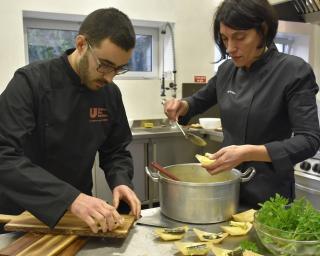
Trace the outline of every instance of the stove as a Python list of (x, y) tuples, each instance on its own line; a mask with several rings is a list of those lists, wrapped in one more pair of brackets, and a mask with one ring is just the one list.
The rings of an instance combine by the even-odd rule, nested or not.
[(320, 152), (319, 150), (315, 156), (295, 165), (294, 170), (295, 168), (295, 188), (296, 198), (304, 197), (310, 201), (316, 209), (320, 210)]
[(316, 178), (320, 178), (320, 152), (319, 150), (315, 156), (300, 163), (295, 166), (295, 171), (297, 171), (311, 175), (315, 177)]

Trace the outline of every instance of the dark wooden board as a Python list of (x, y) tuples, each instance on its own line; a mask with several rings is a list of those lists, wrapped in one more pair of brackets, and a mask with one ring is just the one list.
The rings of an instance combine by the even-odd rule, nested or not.
[(76, 240), (61, 252), (56, 256), (71, 256), (76, 255), (77, 252), (85, 245), (88, 240), (88, 238), (86, 237), (78, 237)]
[(0, 256), (14, 256), (18, 254), (21, 251), (25, 249), (31, 245), (33, 243), (39, 240), (43, 235), (39, 234), (36, 234), (28, 233), (24, 235), (23, 235), (13, 242), (6, 247), (0, 250)]
[(27, 233), (22, 236), (16, 240), (6, 247), (0, 250), (0, 256), (27, 256), (52, 255), (59, 256), (73, 256), (84, 246), (88, 239), (87, 237), (82, 237), (76, 236), (44, 234), (39, 234)]

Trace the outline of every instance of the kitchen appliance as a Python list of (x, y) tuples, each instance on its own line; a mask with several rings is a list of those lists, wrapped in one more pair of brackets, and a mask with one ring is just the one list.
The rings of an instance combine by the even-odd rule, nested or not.
[(155, 182), (159, 183), (159, 197), (161, 212), (168, 217), (182, 222), (203, 224), (208, 223), (218, 223), (230, 219), (232, 215), (236, 213), (238, 206), (240, 183), (248, 181), (254, 176), (255, 172), (254, 168), (248, 168), (246, 172), (242, 173), (235, 169), (229, 171), (225, 171), (215, 175), (210, 175), (200, 164), (191, 163), (187, 164), (182, 164), (172, 165), (164, 168), (169, 172), (178, 177), (180, 181), (170, 179), (158, 172), (152, 172), (148, 167), (144, 168), (148, 176)]
[(320, 210), (320, 151), (318, 151), (316, 155), (313, 157), (295, 165), (294, 169), (295, 171), (295, 188), (296, 198), (304, 197), (310, 201), (316, 209)]
[(292, 21), (305, 22), (311, 23), (320, 24), (320, 1), (318, 0), (288, 0), (273, 5), (278, 15), (280, 20)]

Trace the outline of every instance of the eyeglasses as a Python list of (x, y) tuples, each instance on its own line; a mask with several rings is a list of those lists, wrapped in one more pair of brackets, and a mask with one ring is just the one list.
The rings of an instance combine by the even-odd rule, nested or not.
[(115, 75), (120, 75), (125, 73), (129, 71), (129, 67), (126, 65), (118, 67), (115, 67), (111, 65), (101, 63), (101, 62), (97, 56), (94, 53), (90, 43), (86, 39), (89, 48), (92, 55), (95, 59), (97, 64), (97, 69), (96, 67), (97, 72), (104, 74), (108, 74), (109, 73), (114, 72)]

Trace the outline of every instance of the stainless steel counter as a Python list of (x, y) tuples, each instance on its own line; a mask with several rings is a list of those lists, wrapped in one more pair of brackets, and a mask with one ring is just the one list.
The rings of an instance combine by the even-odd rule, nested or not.
[(222, 142), (223, 140), (223, 132), (219, 131), (216, 131), (212, 129), (201, 129), (199, 130), (200, 134), (203, 134), (208, 136), (210, 140), (218, 142)]
[[(101, 239), (93, 237), (77, 255), (80, 256), (103, 256), (107, 255), (114, 256), (168, 256), (172, 255), (177, 256), (181, 256), (174, 244), (174, 242), (170, 241), (166, 242), (162, 241), (154, 235), (154, 231), (155, 227), (142, 225), (138, 223), (147, 223), (155, 225), (174, 227), (184, 225), (186, 224), (169, 219), (160, 213), (160, 208), (153, 208), (142, 211), (142, 217), (132, 229), (126, 239), (111, 239), (107, 238)], [(262, 248), (253, 229), (247, 236), (234, 237), (228, 237), (221, 243), (221, 247), (232, 249), (238, 246), (241, 241), (246, 240), (250, 240), (256, 243), (260, 247)], [(12, 233), (0, 235), (0, 248), (3, 248), (18, 238), (22, 234)], [(225, 223), (219, 223), (217, 224), (193, 225), (187, 224), (190, 228), (195, 227), (212, 232), (219, 232), (219, 226)], [(193, 231), (188, 231), (182, 241), (197, 242), (197, 238)], [(213, 256), (213, 253), (209, 252), (208, 256)], [(272, 254), (266, 253), (263, 255), (269, 256)]]
[(167, 137), (178, 136), (183, 136), (181, 132), (175, 128), (158, 128), (160, 129), (154, 128), (145, 128), (137, 129), (139, 128), (135, 129), (132, 129), (132, 133), (133, 137), (134, 140), (138, 139), (155, 138)]
[[(175, 127), (159, 127), (155, 128), (136, 128), (132, 129), (132, 133), (133, 137), (134, 140), (141, 139), (168, 137), (177, 136), (183, 136), (181, 132)], [(207, 137), (209, 139), (216, 142), (222, 142), (223, 140), (223, 133), (219, 131), (216, 131), (212, 129), (186, 129), (186, 130), (198, 135)]]

